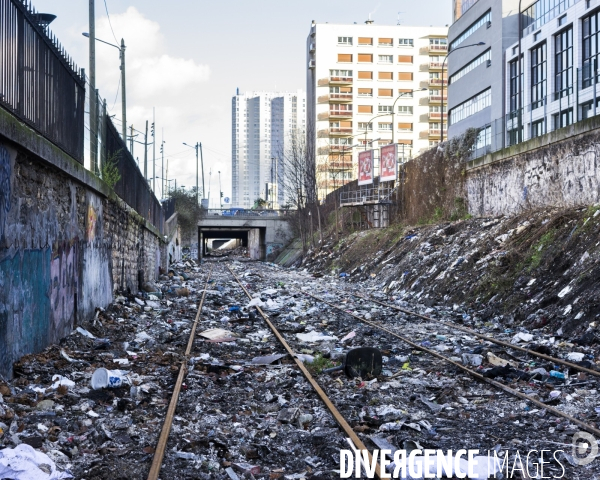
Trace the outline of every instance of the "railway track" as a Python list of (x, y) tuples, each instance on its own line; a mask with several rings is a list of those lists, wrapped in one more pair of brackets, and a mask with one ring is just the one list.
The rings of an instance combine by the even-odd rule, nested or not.
[[(476, 383), (469, 385), (465, 378), (460, 378), (463, 390), (467, 388), (482, 398), (489, 398), (489, 404), (494, 407), (490, 415), (498, 415), (498, 404), (511, 413), (515, 403), (502, 397), (506, 395), (525, 401), (528, 405), (538, 407), (540, 412), (565, 420), (567, 425), (575, 426), (600, 438), (600, 430), (586, 421), (573, 416), (541, 401), (531, 393), (524, 393), (498, 381), (485, 377), (480, 373), (414, 341), (410, 333), (403, 335), (394, 330), (399, 327), (410, 329), (410, 324), (399, 325), (398, 323), (382, 325), (350, 312), (346, 308), (304, 290), (297, 290), (295, 294), (289, 288), (284, 298), (311, 299), (311, 305), (326, 305), (330, 309), (340, 312), (342, 320), (326, 322), (329, 327), (346, 328), (354, 327), (360, 323), (377, 330), (387, 337), (398, 339), (412, 349), (420, 351), (434, 359), (427, 366), (439, 371), (443, 377), (452, 378), (457, 371), (466, 374), (473, 380), (490, 386), (497, 390), (499, 394), (491, 394), (476, 387)], [(268, 328), (270, 333), (277, 342), (278, 346), (268, 339), (269, 350), (284, 351), (291, 363), (285, 367), (294, 368), (300, 372), (306, 381), (305, 393), (309, 387), (326, 408), (331, 418), (338, 426), (343, 436), (351, 439), (356, 449), (367, 452), (367, 457), (371, 458), (370, 451), (377, 447), (368, 446), (363, 442), (367, 438), (363, 433), (359, 436), (357, 432), (364, 431), (364, 418), (369, 416), (361, 415), (367, 407), (362, 407), (363, 411), (358, 413), (355, 405), (349, 406), (343, 395), (363, 387), (365, 381), (357, 387), (352, 381), (345, 382), (327, 375), (318, 375), (316, 379), (300, 359), (297, 352), (303, 349), (303, 345), (294, 336), (287, 333), (286, 320), (272, 318), (261, 307), (256, 307), (260, 319)], [(195, 378), (204, 380), (205, 376), (193, 373), (194, 367), (189, 365), (194, 347), (198, 352), (206, 343), (194, 346), (196, 331), (201, 323), (203, 306), (208, 290), (209, 280), (211, 276), (224, 285), (232, 292), (237, 289), (231, 300), (235, 303), (242, 303), (242, 295), (249, 301), (258, 293), (274, 285), (275, 281), (266, 279), (251, 266), (244, 266), (244, 282), (227, 263), (227, 271), (222, 264), (211, 267), (211, 272), (207, 278), (201, 300), (185, 354), (185, 360), (181, 363), (178, 376), (157, 447), (152, 466), (148, 480), (158, 480), (174, 417), (176, 418), (176, 408), (182, 386), (187, 374), (194, 377), (188, 384), (187, 396), (200, 395), (200, 391), (193, 385)], [(338, 298), (352, 295), (366, 302), (373, 302), (382, 307), (387, 308), (420, 318), (424, 321), (442, 325), (446, 328), (456, 329), (485, 341), (516, 350), (593, 375), (598, 377), (598, 372), (554, 357), (536, 352), (484, 335), (462, 326), (445, 322), (393, 305), (353, 293), (337, 292)], [(393, 404), (412, 407), (412, 400), (396, 399), (389, 396), (372, 394), (370, 389), (364, 388), (362, 392), (363, 397), (369, 397), (364, 403), (387, 401)], [(438, 429), (447, 429), (444, 424), (456, 425), (453, 415), (461, 418), (465, 413), (460, 411), (456, 414), (448, 415), (448, 419), (442, 418), (443, 414), (438, 412), (436, 420), (440, 425)], [(227, 325), (233, 325), (240, 331), (256, 330), (254, 323), (251, 328), (243, 322), (237, 323), (228, 322)], [(541, 432), (536, 432), (536, 442), (543, 444), (545, 439), (540, 437)], [(246, 357), (246, 363), (243, 367), (243, 371), (253, 370)], [(234, 391), (221, 395), (234, 400)], [(441, 365), (448, 365), (452, 371), (448, 373), (446, 368)], [(216, 348), (210, 345), (212, 356)], [(381, 473), (377, 467), (377, 476), (381, 479)], [(327, 420), (323, 414), (323, 424), (327, 424)], [(347, 448), (338, 442), (338, 448)], [(464, 409), (472, 411), (472, 405)], [(503, 426), (502, 430), (512, 430)], [(216, 411), (227, 410), (222, 407)], [(344, 387), (338, 389), (338, 384)], [(464, 417), (469, 419), (469, 413)], [(508, 413), (509, 417), (515, 414)], [(528, 424), (525, 418), (524, 425)], [(503, 437), (494, 437), (501, 440)], [(404, 391), (410, 391), (410, 387)], [(189, 397), (186, 401), (191, 402)], [(275, 476), (271, 478), (282, 478)]]

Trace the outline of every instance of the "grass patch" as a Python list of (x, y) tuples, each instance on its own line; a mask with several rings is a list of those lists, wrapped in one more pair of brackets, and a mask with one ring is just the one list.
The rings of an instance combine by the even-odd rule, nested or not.
[(554, 241), (555, 235), (555, 231), (549, 231), (540, 237), (538, 242), (531, 246), (532, 253), (529, 259), (529, 270), (531, 270), (539, 267), (542, 261), (544, 254), (544, 250)]
[(321, 373), (325, 369), (331, 368), (336, 366), (339, 364), (334, 362), (330, 359), (323, 357), (320, 353), (315, 357), (313, 362), (309, 364), (307, 362), (306, 367), (312, 375), (317, 375)]

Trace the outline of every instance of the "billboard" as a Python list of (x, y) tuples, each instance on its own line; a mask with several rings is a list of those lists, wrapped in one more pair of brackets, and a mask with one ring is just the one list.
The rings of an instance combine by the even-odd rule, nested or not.
[(380, 152), (380, 181), (395, 181), (397, 174), (397, 161), (398, 157), (397, 148), (397, 144), (392, 144), (381, 147)]
[(374, 151), (372, 150), (365, 151), (359, 152), (358, 159), (358, 185), (363, 185), (372, 184), (374, 176), (373, 169), (373, 156)]

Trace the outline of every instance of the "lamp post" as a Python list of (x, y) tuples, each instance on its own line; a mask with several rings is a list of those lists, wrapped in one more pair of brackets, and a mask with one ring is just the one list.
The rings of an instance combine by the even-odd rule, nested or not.
[(449, 51), (447, 55), (446, 55), (442, 64), (441, 87), (441, 102), (442, 106), (441, 110), (441, 134), (440, 132), (441, 138), (440, 143), (443, 142), (444, 136), (443, 128), (444, 126), (443, 118), (444, 110), (444, 102), (443, 98), (444, 92), (444, 78), (443, 78), (445, 67), (446, 62), (451, 53), (461, 49), (478, 46), (484, 46), (486, 42), (477, 42), (479, 43), (457, 47)]
[[(126, 47), (122, 38), (120, 47), (111, 43), (105, 41), (94, 37), (96, 41), (106, 44), (118, 49), (120, 53), (120, 57), (121, 63), (120, 67), (121, 71), (122, 97), (122, 133), (123, 141), (126, 142), (127, 140), (127, 132), (126, 109), (126, 82), (125, 59), (125, 51)], [(81, 34), (85, 37), (90, 38), (90, 34), (86, 32)], [(89, 92), (92, 94), (94, 92)]]
[(428, 89), (424, 87), (417, 90), (413, 90), (406, 92), (401, 93), (395, 100), (393, 104), (392, 111), (392, 144), (396, 143), (395, 142), (395, 129), (394, 125), (395, 121), (395, 110), (396, 102), (405, 95), (412, 94), (417, 91), (425, 91)]
[(223, 194), (221, 184), (221, 175), (220, 171), (218, 171), (219, 181), (219, 186), (220, 198), (219, 196), (220, 207), (222, 210), (222, 202)]

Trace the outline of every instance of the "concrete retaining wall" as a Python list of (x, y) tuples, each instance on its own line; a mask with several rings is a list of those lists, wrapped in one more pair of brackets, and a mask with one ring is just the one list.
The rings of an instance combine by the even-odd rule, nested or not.
[(12, 363), (25, 354), (39, 351), (68, 334), (77, 323), (94, 315), (96, 307), (105, 307), (112, 301), (113, 291), (118, 288), (138, 290), (138, 270), (144, 270), (147, 279), (156, 278), (165, 246), (156, 230), (122, 201), (100, 180), (92, 175), (65, 153), (0, 109), (0, 375), (11, 377)]
[(600, 201), (600, 118), (595, 117), (487, 156), (474, 162), (470, 162), (465, 185), (469, 211), (472, 215), (479, 216), (505, 214), (515, 214), (528, 209), (551, 206), (564, 207), (593, 204)]

